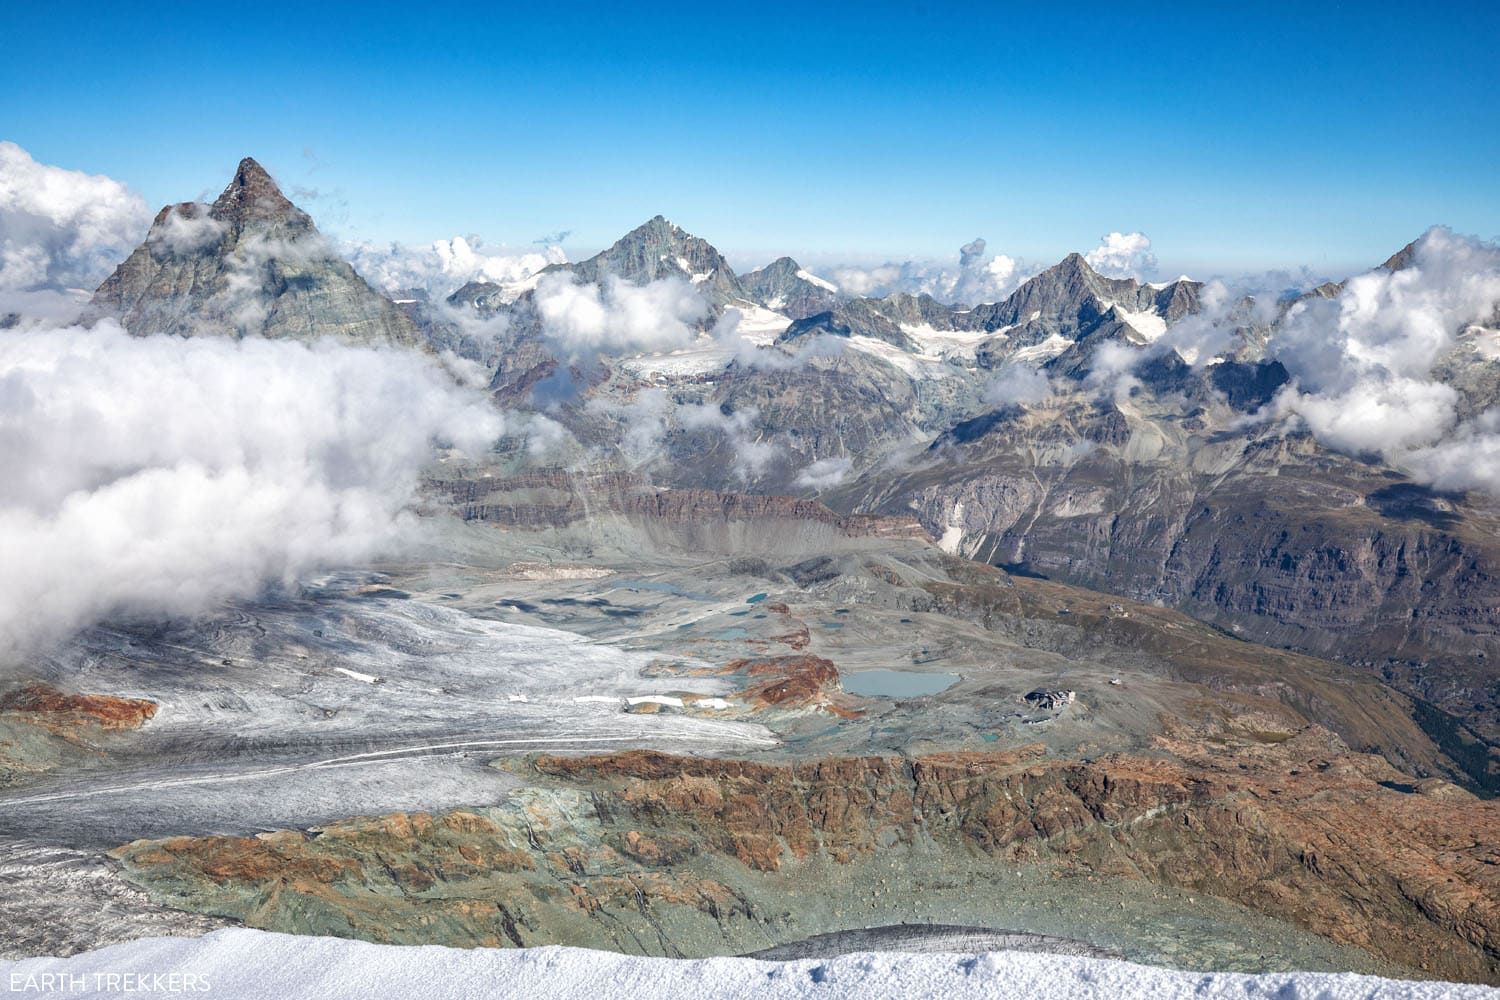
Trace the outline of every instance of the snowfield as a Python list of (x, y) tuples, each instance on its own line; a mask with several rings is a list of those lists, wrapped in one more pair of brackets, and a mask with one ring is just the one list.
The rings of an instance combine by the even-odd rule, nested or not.
[(1381, 998), (1494, 998), (1500, 991), (1480, 986), (1401, 981), (1353, 975), (1300, 973), (1254, 975), (1173, 971), (1113, 960), (1018, 952), (970, 955), (876, 952), (782, 963), (736, 958), (669, 960), (561, 947), (512, 950), (389, 946), (334, 938), (302, 937), (233, 928), (194, 938), (150, 938), (60, 959), (34, 959), (0, 963), (0, 983), (11, 995), (102, 996), (128, 992), (158, 995), (196, 993), (226, 1000), (277, 1000), (306, 997), (335, 1000), (400, 997), (463, 1000), (482, 998), (705, 998), (966, 998), (1048, 1000), (1115, 997), (1370, 1000)]

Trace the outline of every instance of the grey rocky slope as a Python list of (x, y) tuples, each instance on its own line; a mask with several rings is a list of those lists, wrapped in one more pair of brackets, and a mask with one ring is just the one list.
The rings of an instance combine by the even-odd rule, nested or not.
[(766, 266), (743, 275), (741, 281), (745, 292), (752, 301), (797, 320), (832, 310), (840, 301), (837, 289), (829, 283), (807, 273), (791, 257), (781, 257)]
[(145, 240), (98, 289), (91, 302), (92, 314), (117, 316), (131, 333), (164, 333), (185, 336), (216, 334), (302, 339), (332, 336), (349, 342), (415, 345), (422, 341), (415, 325), (393, 304), (370, 287), (320, 234), (309, 216), (291, 203), (257, 161), (247, 157), (240, 163), (231, 182), (211, 205), (187, 202), (162, 208)]
[(1058, 264), (1029, 280), (1002, 302), (977, 306), (967, 314), (967, 323), (986, 330), (1026, 328), (1028, 324), (1041, 323), (1048, 335), (1078, 336), (1115, 307), (1130, 313), (1154, 313), (1170, 323), (1196, 309), (1199, 283), (1182, 279), (1160, 287), (1144, 284), (1132, 279), (1110, 278), (1097, 273), (1080, 254), (1072, 253)]

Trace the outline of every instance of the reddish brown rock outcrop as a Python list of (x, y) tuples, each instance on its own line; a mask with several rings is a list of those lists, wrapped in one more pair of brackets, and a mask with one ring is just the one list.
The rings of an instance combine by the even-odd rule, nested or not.
[(1039, 746), (998, 754), (947, 754), (909, 760), (886, 758), (837, 759), (781, 767), (711, 759), (689, 760), (642, 752), (579, 758), (545, 757), (535, 763), (543, 774), (608, 784), (635, 816), (685, 815), (722, 850), (754, 868), (774, 870), (821, 849), (839, 862), (930, 838), (1007, 858), (1156, 881), (1240, 901), (1334, 939), (1412, 966), (1494, 981), (1500, 974), (1500, 802), (1482, 802), (1443, 781), (1414, 784), (1376, 756), (1351, 753), (1334, 736), (1314, 726), (1281, 743), (1210, 752), (1201, 743), (1164, 741), (1185, 755), (1178, 759), (1115, 755), (1093, 762), (1043, 760)]
[(105, 730), (126, 730), (138, 728), (154, 716), (158, 708), (155, 702), (145, 699), (106, 695), (65, 693), (45, 684), (33, 683), (0, 697), (0, 711), (24, 716), (25, 720), (62, 736), (68, 736), (90, 727)]
[(743, 674), (746, 684), (735, 697), (755, 709), (812, 709), (825, 711), (843, 718), (852, 718), (861, 714), (854, 705), (854, 701), (843, 693), (837, 668), (831, 660), (811, 655), (787, 655), (751, 659), (746, 657), (732, 661), (724, 666), (723, 673)]
[[(1186, 731), (1162, 740), (1160, 756), (1118, 754), (1091, 760), (1049, 759), (1039, 744), (996, 753), (949, 753), (916, 758), (874, 756), (777, 763), (631, 751), (590, 756), (544, 756), (511, 765), (533, 775), (534, 786), (505, 806), (433, 817), (403, 815), (327, 826), (310, 839), (300, 834), (140, 842), (116, 852), (132, 877), (165, 893), (177, 905), (250, 919), (256, 926), (338, 928), (378, 939), (476, 941), (500, 937), (531, 944), (557, 939), (579, 914), (635, 921), (661, 935), (661, 950), (672, 953), (664, 927), (731, 929), (735, 913), (763, 920), (748, 900), (767, 876), (793, 876), (821, 895), (851, 891), (849, 884), (826, 875), (830, 865), (919, 865), (935, 882), (1010, 877), (1019, 862), (1060, 873), (1155, 883), (1234, 901), (1398, 963), (1452, 979), (1500, 981), (1500, 802), (1482, 802), (1443, 781), (1414, 782), (1375, 756), (1351, 752), (1327, 730), (1310, 727), (1272, 739), (1211, 741)], [(495, 931), (509, 920), (515, 936)]]

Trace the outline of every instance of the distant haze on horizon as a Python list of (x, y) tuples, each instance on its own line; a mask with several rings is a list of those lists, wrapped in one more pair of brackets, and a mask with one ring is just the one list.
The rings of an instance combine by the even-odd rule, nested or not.
[(1500, 90), (1500, 66), (1492, 52), (1500, 11), (1488, 5), (1263, 10), (1141, 14), (1113, 6), (1072, 5), (1067, 13), (958, 7), (657, 7), (627, 16), (603, 7), (468, 12), (448, 20), (377, 2), (358, 13), (316, 4), (197, 12), (189, 23), (169, 7), (86, 4), (9, 11), (14, 30), (0, 79), (0, 132), (41, 161), (123, 180), (154, 206), (216, 194), (241, 156), (255, 155), (326, 231), (346, 239), (417, 244), (467, 233), (510, 248), (560, 240), (574, 256), (604, 247), (651, 215), (664, 214), (751, 268), (786, 253), (808, 264), (956, 257), (960, 245), (980, 235), (992, 252), (1043, 264), (1097, 246), (1106, 232), (1146, 233), (1165, 277), (1305, 267), (1337, 277), (1372, 266), (1436, 223), (1492, 240), (1500, 233), (1500, 115), (1489, 96)]

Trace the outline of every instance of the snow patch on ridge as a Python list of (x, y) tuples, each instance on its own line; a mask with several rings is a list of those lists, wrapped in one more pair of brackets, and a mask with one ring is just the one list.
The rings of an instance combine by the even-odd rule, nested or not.
[(1153, 311), (1131, 312), (1116, 304), (1114, 309), (1118, 317), (1130, 326), (1148, 342), (1153, 342), (1165, 334), (1167, 326), (1165, 319)]
[(1016, 350), (1010, 357), (1013, 362), (1039, 362), (1049, 360), (1060, 355), (1070, 348), (1075, 342), (1054, 332), (1045, 340), (1033, 345)]
[(799, 269), (796, 273), (797, 277), (822, 289), (831, 292), (837, 293), (838, 289), (836, 285), (809, 272), (804, 269)]
[(790, 326), (792, 321), (788, 316), (756, 304), (737, 300), (732, 307), (740, 313), (739, 323), (736, 329), (739, 335), (757, 346), (770, 346)]
[(962, 544), (964, 535), (963, 524), (963, 516), (964, 506), (962, 501), (957, 501), (946, 523), (943, 534), (937, 544), (945, 552), (952, 554), (957, 554)]

